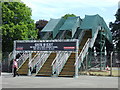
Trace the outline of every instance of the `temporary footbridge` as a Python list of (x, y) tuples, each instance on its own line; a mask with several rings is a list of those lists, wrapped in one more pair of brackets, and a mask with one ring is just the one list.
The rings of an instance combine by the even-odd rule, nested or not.
[[(37, 76), (50, 76), (54, 75), (59, 76), (72, 76), (70, 77), (78, 76), (79, 71), (83, 66), (85, 61), (85, 59), (87, 62), (86, 66), (88, 63), (90, 67), (91, 66), (90, 63), (92, 60), (91, 52), (92, 53), (93, 52), (93, 48), (96, 47), (96, 51), (99, 52), (100, 59), (99, 60), (100, 69), (102, 70), (102, 67), (105, 67), (106, 63), (106, 59), (101, 58), (104, 56), (105, 56), (107, 51), (110, 50), (110, 46), (112, 46), (112, 36), (110, 31), (102, 17), (101, 18), (98, 14), (96, 15), (86, 15), (84, 19), (82, 19), (79, 17), (70, 17), (66, 19), (61, 18), (59, 19), (51, 19), (48, 23), (43, 29), (40, 34), (41, 34), (41, 39), (43, 40), (39, 40), (25, 41), (26, 40), (16, 41), (14, 43), (14, 49), (13, 53), (14, 59), (18, 53), (20, 56), (18, 59), (19, 66), (18, 71), (19, 74), (27, 75), (31, 75), (31, 72), (35, 69), (36, 71), (34, 75)], [(45, 50), (45, 48), (43, 49), (43, 46), (46, 45), (52, 45), (49, 43), (52, 43), (62, 47), (62, 45), (68, 45), (64, 47), (64, 50), (59, 50), (49, 49), (51, 48)], [(22, 46), (23, 44), (27, 46), (24, 48), (27, 48), (25, 51), (22, 47), (16, 47), (20, 45)], [(30, 45), (31, 45), (33, 44), (37, 47), (33, 47), (31, 46), (32, 49), (30, 50), (31, 49), (26, 47)], [(75, 47), (71, 46), (70, 48), (71, 43), (72, 43), (75, 42)], [(72, 49), (76, 48), (76, 50), (70, 50), (71, 47)], [(87, 57), (89, 56), (89, 58), (87, 60), (86, 59), (85, 57)], [(41, 43), (43, 44), (38, 44), (39, 41)], [(13, 54), (10, 54), (10, 58), (12, 55)], [(66, 51), (65, 49), (66, 47), (67, 49)], [(57, 44), (55, 43), (59, 43), (59, 44)], [(62, 44), (60, 44), (60, 43), (64, 43)], [(34, 43), (36, 43), (37, 41), (37, 44)], [(41, 48), (42, 46), (42, 49), (39, 48)], [(108, 46), (109, 44), (109, 48)], [(32, 50), (33, 48), (33, 52)]]

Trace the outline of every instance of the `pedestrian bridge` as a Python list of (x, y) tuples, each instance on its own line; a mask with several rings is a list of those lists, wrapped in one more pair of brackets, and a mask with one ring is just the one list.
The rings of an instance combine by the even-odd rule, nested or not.
[[(50, 19), (50, 20), (40, 33), (41, 37), (40, 40), (31, 40), (27, 41), (27, 40), (14, 41), (14, 48), (13, 52), (9, 55), (9, 59), (11, 60), (17, 56), (18, 60), (19, 67), (18, 69), (18, 73), (22, 75), (26, 75), (43, 76), (54, 76), (64, 77), (62, 76), (69, 77), (73, 77), (78, 76), (81, 69), (85, 68), (87, 69), (97, 65), (101, 68), (99, 69), (102, 70), (105, 66), (106, 68), (106, 59), (102, 57), (106, 57), (106, 52), (110, 52), (112, 48), (112, 35), (103, 18), (97, 14), (98, 15), (85, 15), (85, 19), (81, 19), (78, 15), (78, 17), (69, 17), (66, 19), (62, 18), (56, 19)], [(48, 52), (46, 48), (46, 50), (36, 49), (33, 50), (29, 49), (24, 50), (24, 49), (20, 47), (18, 48), (16, 47), (17, 43), (27, 43), (29, 44), (35, 42), (45, 42), (43, 43), (52, 42), (52, 43), (56, 42), (60, 43), (61, 42), (67, 42), (76, 42), (75, 47), (67, 45), (69, 47), (65, 47), (63, 48), (68, 48), (68, 50), (54, 50), (56, 51), (49, 49)], [(95, 52), (95, 56), (101, 57), (99, 58), (97, 63), (91, 64), (93, 60), (94, 56), (91, 55)], [(72, 49), (77, 48), (74, 50), (70, 50), (71, 47)], [(27, 47), (28, 46), (24, 47), (27, 48)], [(40, 44), (39, 47), (40, 49)]]

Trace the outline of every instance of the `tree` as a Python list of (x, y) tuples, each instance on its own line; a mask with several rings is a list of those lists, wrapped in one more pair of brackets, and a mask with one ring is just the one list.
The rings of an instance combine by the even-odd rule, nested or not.
[(13, 49), (13, 41), (16, 40), (27, 40), (36, 39), (37, 37), (37, 30), (35, 30), (35, 27), (34, 20), (31, 19), (31, 9), (24, 4), (25, 3), (19, 2), (3, 2), (2, 5), (2, 51), (5, 52), (11, 52)]
[(113, 41), (115, 45), (115, 49), (118, 51), (120, 51), (120, 7), (117, 11), (117, 13), (115, 15), (116, 19), (114, 23), (110, 22), (110, 26), (113, 38)]
[(61, 17), (67, 19), (69, 17), (76, 17), (76, 15), (72, 14), (67, 14)]
[(48, 22), (47, 20), (38, 20), (40, 21), (36, 21), (35, 25), (36, 23), (36, 26), (37, 30), (38, 28), (38, 39), (40, 39), (40, 34), (41, 30), (45, 27)]

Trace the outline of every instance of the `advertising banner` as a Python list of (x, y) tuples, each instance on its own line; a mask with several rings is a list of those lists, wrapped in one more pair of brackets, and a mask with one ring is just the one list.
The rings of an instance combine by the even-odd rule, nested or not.
[(41, 42), (35, 41), (37, 42), (16, 42), (16, 44), (15, 48), (16, 46), (15, 50), (18, 51), (76, 51), (76, 41), (71, 41), (67, 42), (69, 41), (65, 42), (67, 41), (55, 42)]

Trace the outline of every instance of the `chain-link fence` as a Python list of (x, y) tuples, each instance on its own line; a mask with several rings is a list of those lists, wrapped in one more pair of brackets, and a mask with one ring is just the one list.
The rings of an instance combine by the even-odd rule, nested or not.
[[(88, 70), (105, 70), (107, 66), (111, 67), (112, 64), (112, 67), (120, 67), (120, 52), (113, 52), (113, 53), (111, 57), (111, 52), (107, 52), (107, 54), (106, 56), (104, 52), (100, 52), (103, 54), (99, 54), (101, 53), (99, 52), (98, 51), (96, 55), (94, 52), (92, 52), (88, 54), (84, 61), (84, 64), (83, 62), (81, 69), (80, 67), (80, 71), (83, 71), (87, 69)], [(112, 56), (112, 60), (111, 59)]]

